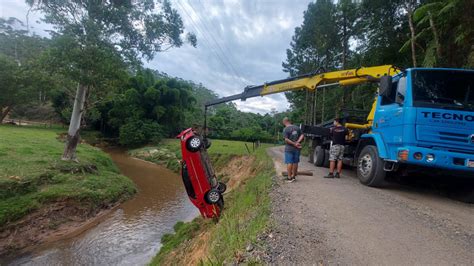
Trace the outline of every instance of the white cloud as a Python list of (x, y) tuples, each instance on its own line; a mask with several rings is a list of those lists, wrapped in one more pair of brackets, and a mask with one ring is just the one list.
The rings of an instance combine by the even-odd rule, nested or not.
[[(300, 25), (303, 20), (303, 12), (311, 0), (286, 1), (280, 0), (265, 0), (261, 1), (247, 0), (172, 0), (172, 6), (181, 14), (186, 30), (197, 34), (198, 42), (198, 47), (194, 48), (186, 44), (180, 48), (174, 48), (166, 52), (158, 53), (151, 62), (145, 62), (145, 66), (179, 77), (201, 83), (221, 96), (227, 96), (242, 92), (245, 86), (261, 84), (265, 82), (283, 78), (288, 75), (282, 71), (281, 63), (286, 59), (286, 50), (289, 46), (295, 27)], [(289, 107), (284, 94), (249, 99), (245, 102), (236, 102), (239, 110), (263, 113), (269, 112), (273, 107), (282, 112)], [(23, 0), (0, 0), (0, 14), (3, 18), (13, 16), (24, 21), (28, 7)], [(52, 27), (48, 25), (31, 23), (40, 19), (42, 14), (34, 13), (30, 15), (30, 24), (34, 25), (36, 33)]]

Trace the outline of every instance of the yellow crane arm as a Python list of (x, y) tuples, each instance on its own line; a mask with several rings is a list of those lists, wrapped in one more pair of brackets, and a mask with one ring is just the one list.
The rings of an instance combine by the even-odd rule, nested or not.
[[(205, 105), (206, 109), (210, 106), (239, 99), (244, 101), (248, 98), (284, 92), (302, 89), (313, 91), (317, 89), (337, 85), (344, 86), (360, 84), (377, 81), (383, 76), (399, 74), (400, 70), (392, 65), (380, 65), (382, 66), (364, 67), (353, 69), (336, 71), (316, 74), (307, 74), (295, 77), (269, 82), (262, 85), (252, 86), (246, 87), (243, 92), (239, 94), (217, 99), (210, 101)], [(368, 129), (371, 127), (375, 112), (376, 99), (367, 118), (367, 123), (362, 125), (346, 123), (346, 128), (359, 129)]]
[(330, 72), (313, 75), (305, 75), (300, 78), (295, 78), (287, 80), (282, 80), (282, 82), (273, 82), (264, 84), (260, 95), (265, 95), (301, 89), (314, 90), (320, 87), (336, 85), (344, 86), (360, 84), (378, 80), (381, 76), (398, 74), (397, 69), (391, 65), (381, 65), (383, 66), (368, 67)]

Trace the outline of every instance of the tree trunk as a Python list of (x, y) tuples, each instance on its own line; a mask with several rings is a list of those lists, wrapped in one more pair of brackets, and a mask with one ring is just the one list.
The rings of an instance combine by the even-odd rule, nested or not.
[(0, 123), (4, 122), (3, 121), (9, 113), (11, 111), (12, 107), (13, 106), (7, 106), (5, 109), (1, 108), (0, 107), (1, 114), (0, 119)]
[(436, 50), (438, 62), (442, 57), (442, 48), (439, 40), (439, 36), (433, 19), (431, 12), (428, 11), (428, 12), (430, 27), (432, 31), (434, 39), (436, 46)]
[(413, 23), (412, 13), (412, 9), (410, 5), (408, 8), (407, 6), (407, 13), (409, 25), (411, 36), (411, 41), (410, 39), (411, 45), (411, 51), (412, 57), (413, 67), (416, 67), (417, 65), (416, 59), (415, 42), (415, 29)]
[(72, 160), (77, 161), (76, 153), (76, 149), (78, 144), (80, 140), (80, 131), (81, 119), (84, 112), (84, 105), (87, 92), (87, 87), (83, 85), (79, 84), (77, 89), (72, 113), (64, 152), (62, 156), (62, 160)]

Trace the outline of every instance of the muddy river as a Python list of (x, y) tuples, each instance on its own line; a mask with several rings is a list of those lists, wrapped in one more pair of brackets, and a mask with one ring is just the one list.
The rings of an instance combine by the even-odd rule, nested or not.
[(160, 240), (163, 234), (173, 232), (173, 225), (180, 220), (189, 221), (198, 215), (198, 211), (191, 204), (187, 198), (180, 177), (167, 169), (154, 164), (129, 157), (125, 152), (115, 149), (109, 149), (108, 152), (123, 174), (131, 178), (137, 186), (139, 191), (134, 198), (124, 203), (102, 219), (100, 223), (87, 230), (79, 235), (44, 246), (11, 262), (12, 265), (146, 265), (160, 249)]

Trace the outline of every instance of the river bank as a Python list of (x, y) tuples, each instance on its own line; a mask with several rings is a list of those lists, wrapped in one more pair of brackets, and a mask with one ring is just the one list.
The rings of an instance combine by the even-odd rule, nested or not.
[[(269, 192), (272, 184), (272, 177), (274, 173), (273, 163), (266, 153), (266, 149), (271, 145), (263, 145), (254, 152), (249, 153), (245, 146), (244, 142), (219, 140), (214, 140), (209, 152), (211, 160), (220, 180), (227, 183), (228, 190), (225, 194), (225, 207), (223, 215), (217, 224), (199, 217), (188, 223), (178, 222), (174, 227), (175, 234), (166, 234), (161, 240), (163, 246), (153, 260), (150, 265), (185, 265), (203, 263), (218, 264), (240, 262), (261, 262), (265, 253), (260, 245), (260, 237), (269, 226), (270, 204)], [(142, 148), (129, 152), (134, 156), (163, 165), (171, 165), (179, 160), (179, 142), (175, 140), (164, 140), (159, 146)]]
[(77, 151), (80, 163), (65, 162), (60, 160), (64, 144), (59, 135), (62, 130), (27, 127), (8, 126), (2, 125), (0, 131), (0, 256), (10, 255), (26, 248), (59, 238), (64, 235), (91, 222), (90, 218), (103, 215), (105, 211), (130, 198), (135, 194), (136, 188), (132, 181), (121, 174), (108, 155), (99, 149), (83, 143), (79, 144)]

